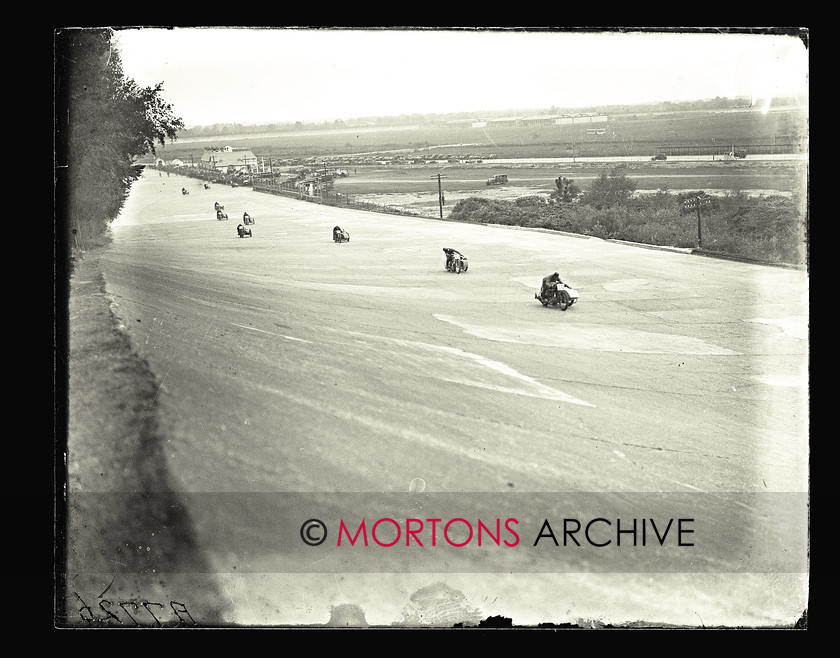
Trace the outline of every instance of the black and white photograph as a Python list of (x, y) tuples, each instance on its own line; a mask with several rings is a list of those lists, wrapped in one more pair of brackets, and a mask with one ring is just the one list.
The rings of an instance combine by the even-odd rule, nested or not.
[(119, 26), (54, 28), (55, 182), (55, 507), (54, 628), (58, 630), (156, 629), (481, 630), (807, 630), (810, 594), (809, 29), (799, 28)]

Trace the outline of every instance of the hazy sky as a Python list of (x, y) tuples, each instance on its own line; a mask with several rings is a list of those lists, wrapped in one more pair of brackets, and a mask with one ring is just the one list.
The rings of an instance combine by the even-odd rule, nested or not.
[(314, 122), (358, 117), (424, 113), (471, 112), (517, 108), (574, 108), (601, 105), (748, 96), (766, 108), (774, 97), (808, 92), (808, 50), (797, 36), (762, 34), (713, 34), (618, 32), (524, 32), (507, 29), (442, 31), (437, 29), (375, 30), (367, 29), (205, 28), (176, 28), (171, 30), (148, 28), (121, 30), (118, 37), (125, 74), (143, 87), (163, 83), (162, 95), (188, 126), (230, 123), (303, 121)]

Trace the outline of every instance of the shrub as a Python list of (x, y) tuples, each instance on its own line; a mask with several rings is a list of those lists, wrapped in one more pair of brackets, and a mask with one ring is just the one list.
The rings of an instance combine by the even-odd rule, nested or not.
[(590, 188), (583, 196), (583, 203), (601, 208), (627, 204), (636, 188), (635, 183), (631, 180), (621, 171), (621, 167), (617, 166), (608, 174), (604, 172), (593, 182)]
[[(566, 203), (548, 203), (539, 197), (528, 196), (512, 201), (491, 200), (473, 197), (460, 201), (451, 214), (452, 220), (543, 228), (608, 239), (616, 239), (654, 245), (688, 248), (697, 246), (698, 236), (696, 212), (682, 213), (683, 201), (705, 195), (703, 191), (684, 192), (675, 195), (661, 191), (644, 199), (631, 199), (624, 203), (613, 203), (605, 205)], [(805, 263), (805, 244), (804, 205), (801, 200), (782, 197), (751, 198), (736, 191), (724, 197), (712, 197), (712, 204), (701, 210), (702, 248), (706, 250), (771, 262), (798, 264)]]

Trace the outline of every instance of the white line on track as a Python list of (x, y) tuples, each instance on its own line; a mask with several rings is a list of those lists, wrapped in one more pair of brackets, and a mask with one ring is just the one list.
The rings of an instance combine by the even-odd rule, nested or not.
[[(535, 389), (538, 397), (591, 407), (595, 406), (591, 404), (545, 385), (532, 378), (519, 372), (503, 363), (489, 359), (473, 353), (466, 352), (458, 348), (453, 348), (444, 346), (426, 345), (427, 348), (442, 350), (451, 354), (469, 359), (483, 366), (509, 377), (525, 382)], [(492, 387), (496, 390), (506, 391), (521, 394), (521, 391), (514, 389), (506, 389), (502, 387)]]
[(514, 326), (507, 327), (475, 325), (467, 323), (450, 316), (434, 314), (435, 318), (461, 328), (464, 332), (483, 339), (501, 342), (538, 345), (608, 352), (618, 352), (648, 354), (662, 354), (735, 355), (736, 352), (693, 337), (642, 331), (618, 327), (606, 327), (594, 324), (580, 324), (564, 326), (562, 331), (548, 333), (541, 328)]
[[(574, 397), (556, 389), (543, 384), (503, 363), (457, 348), (416, 341), (363, 334), (355, 332), (346, 332), (358, 338), (357, 342), (366, 344), (381, 340), (405, 348), (399, 360), (404, 363), (410, 361), (418, 367), (427, 367), (437, 377), (455, 383), (502, 392), (547, 399), (590, 407), (596, 406)], [(442, 368), (437, 365), (428, 363), (428, 358), (422, 355), (431, 352), (453, 357), (457, 360), (466, 359), (493, 372), (517, 381), (519, 386), (504, 386), (489, 382), (475, 372), (471, 374), (459, 366)], [(416, 355), (412, 359), (412, 352)]]

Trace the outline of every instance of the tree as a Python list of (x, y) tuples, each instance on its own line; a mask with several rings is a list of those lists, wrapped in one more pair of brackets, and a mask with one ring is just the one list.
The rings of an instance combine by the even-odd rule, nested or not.
[(555, 179), (555, 183), (557, 190), (552, 193), (552, 198), (560, 202), (567, 203), (571, 202), (581, 194), (581, 190), (573, 180), (565, 177), (559, 177)]
[(112, 29), (60, 29), (56, 34), (56, 105), (55, 109), (57, 210), (66, 216), (67, 229), (78, 239), (90, 240), (101, 236), (109, 224), (119, 214), (131, 184), (140, 175), (134, 164), (137, 157), (155, 152), (156, 145), (176, 140), (178, 130), (185, 128), (183, 121), (175, 116), (171, 105), (162, 98), (162, 84), (143, 88), (124, 76), (120, 54), (114, 43)]
[(616, 166), (608, 175), (602, 171), (600, 175), (593, 183), (589, 191), (584, 198), (585, 203), (599, 207), (607, 207), (625, 204), (631, 197), (636, 188), (635, 184)]

